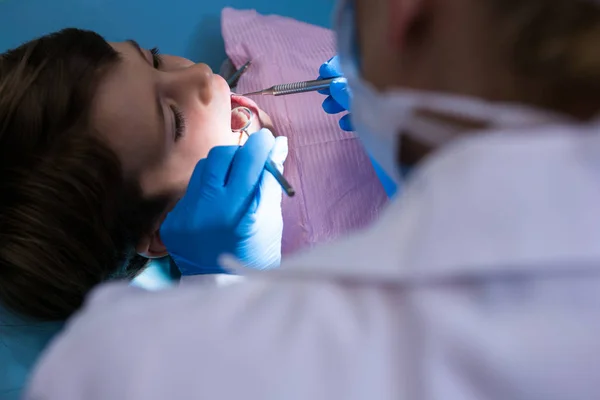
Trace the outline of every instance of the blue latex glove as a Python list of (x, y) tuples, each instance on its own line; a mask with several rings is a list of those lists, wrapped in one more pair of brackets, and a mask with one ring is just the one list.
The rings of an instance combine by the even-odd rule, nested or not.
[[(352, 98), (352, 94), (346, 79), (342, 74), (338, 56), (335, 56), (320, 66), (319, 75), (319, 79), (326, 79), (340, 77), (332, 82), (329, 89), (323, 90), (318, 92), (327, 96), (322, 105), (322, 107), (326, 113), (333, 114), (341, 113), (350, 109), (350, 103)], [(393, 197), (397, 192), (397, 186), (394, 181), (390, 178), (373, 157), (370, 157), (371, 162), (380, 181), (381, 182), (388, 197)], [(351, 121), (351, 114), (348, 113), (340, 119), (339, 124), (342, 130), (347, 131), (354, 131)]]
[[(329, 88), (318, 92), (327, 96), (322, 105), (325, 112), (329, 114), (336, 114), (350, 110), (350, 104), (352, 96), (351, 92), (348, 86), (346, 78), (343, 77), (341, 70), (338, 56), (335, 56), (320, 66), (319, 75), (319, 79), (339, 78), (331, 83)], [(340, 119), (339, 126), (345, 131), (353, 131), (350, 114), (346, 114)]]
[(218, 257), (223, 254), (232, 254), (248, 267), (260, 269), (277, 267), (280, 263), (283, 224), (281, 207), (282, 189), (273, 176), (263, 169), (267, 160), (272, 159), (281, 171), (288, 152), (287, 137), (274, 138), (269, 130), (264, 129), (250, 136), (244, 147), (226, 146), (213, 148), (206, 159), (201, 160), (196, 167), (185, 195), (168, 215), (160, 230), (161, 239), (183, 275), (225, 273), (218, 265)]

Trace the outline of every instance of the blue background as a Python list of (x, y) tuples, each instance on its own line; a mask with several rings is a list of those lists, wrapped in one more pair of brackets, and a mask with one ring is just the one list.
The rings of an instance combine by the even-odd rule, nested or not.
[(67, 27), (75, 27), (93, 30), (104, 36), (108, 41), (118, 41), (130, 38), (137, 40), (141, 45), (148, 48), (157, 47), (165, 54), (173, 54), (208, 63), (216, 71), (225, 57), (220, 30), (220, 10), (227, 6), (242, 9), (255, 9), (261, 13), (282, 15), (326, 27), (330, 27), (334, 0), (174, 0), (166, 1), (144, 0), (0, 0), (0, 53), (36, 37)]

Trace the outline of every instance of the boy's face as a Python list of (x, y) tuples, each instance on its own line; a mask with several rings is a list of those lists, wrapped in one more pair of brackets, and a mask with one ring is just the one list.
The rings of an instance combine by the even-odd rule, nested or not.
[[(229, 87), (222, 77), (213, 73), (206, 64), (196, 64), (181, 57), (157, 55), (150, 51), (141, 48), (133, 41), (110, 44), (122, 55), (122, 61), (109, 71), (99, 84), (92, 111), (92, 124), (107, 140), (122, 162), (126, 176), (138, 178), (145, 197), (164, 196), (172, 200), (172, 205), (185, 194), (192, 173), (198, 161), (207, 156), (209, 151), (215, 146), (244, 144), (246, 136), (232, 132), (232, 128), (239, 128), (245, 121), (245, 114), (231, 111), (238, 106), (248, 107), (254, 115), (248, 133), (256, 132), (262, 127), (261, 119), (267, 119), (266, 124), (270, 125), (268, 118), (251, 99), (232, 95)], [(140, 252), (152, 257), (156, 251), (147, 252), (142, 248)]]

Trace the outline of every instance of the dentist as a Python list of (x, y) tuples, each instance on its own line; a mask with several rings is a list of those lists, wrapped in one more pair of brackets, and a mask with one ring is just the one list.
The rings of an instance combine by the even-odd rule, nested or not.
[[(247, 281), (224, 288), (200, 290), (193, 285), (153, 294), (114, 284), (98, 289), (41, 360), (25, 399), (45, 399), (297, 399), (600, 399), (600, 138), (600, 51), (600, 2), (585, 0), (341, 0), (337, 21), (340, 66), (352, 95), (350, 103), (352, 124), (368, 150), (388, 174), (401, 183), (401, 168), (412, 167), (399, 197), (394, 200), (377, 224), (365, 231), (284, 262), (278, 270), (250, 273)], [(228, 260), (225, 267), (241, 270)]]

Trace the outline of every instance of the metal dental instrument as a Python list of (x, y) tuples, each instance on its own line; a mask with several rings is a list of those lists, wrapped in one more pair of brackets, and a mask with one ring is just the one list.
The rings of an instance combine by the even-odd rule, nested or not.
[(282, 174), (279, 170), (276, 165), (273, 161), (269, 159), (266, 163), (265, 166), (266, 171), (270, 172), (274, 177), (288, 197), (295, 197), (295, 191), (294, 189), (287, 180)]
[[(273, 161), (269, 159), (265, 165), (265, 170), (272, 174), (283, 190), (287, 196), (292, 197), (295, 195), (295, 190), (279, 170), (276, 165)], [(248, 129), (252, 123), (253, 113), (249, 108), (240, 106), (231, 111), (239, 110), (247, 114), (248, 120), (245, 125), (241, 128), (237, 129), (232, 129), (233, 132), (238, 132), (242, 135), (245, 135), (249, 137)], [(241, 135), (240, 138), (241, 141)]]
[(337, 78), (331, 78), (331, 79), (307, 81), (276, 85), (269, 88), (258, 91), (245, 94), (242, 96), (261, 95), (269, 95), (278, 96), (310, 92), (329, 88), (330, 84)]
[(230, 88), (234, 88), (237, 84), (239, 79), (251, 64), (251, 61), (248, 61), (237, 70), (227, 81), (228, 84)]

